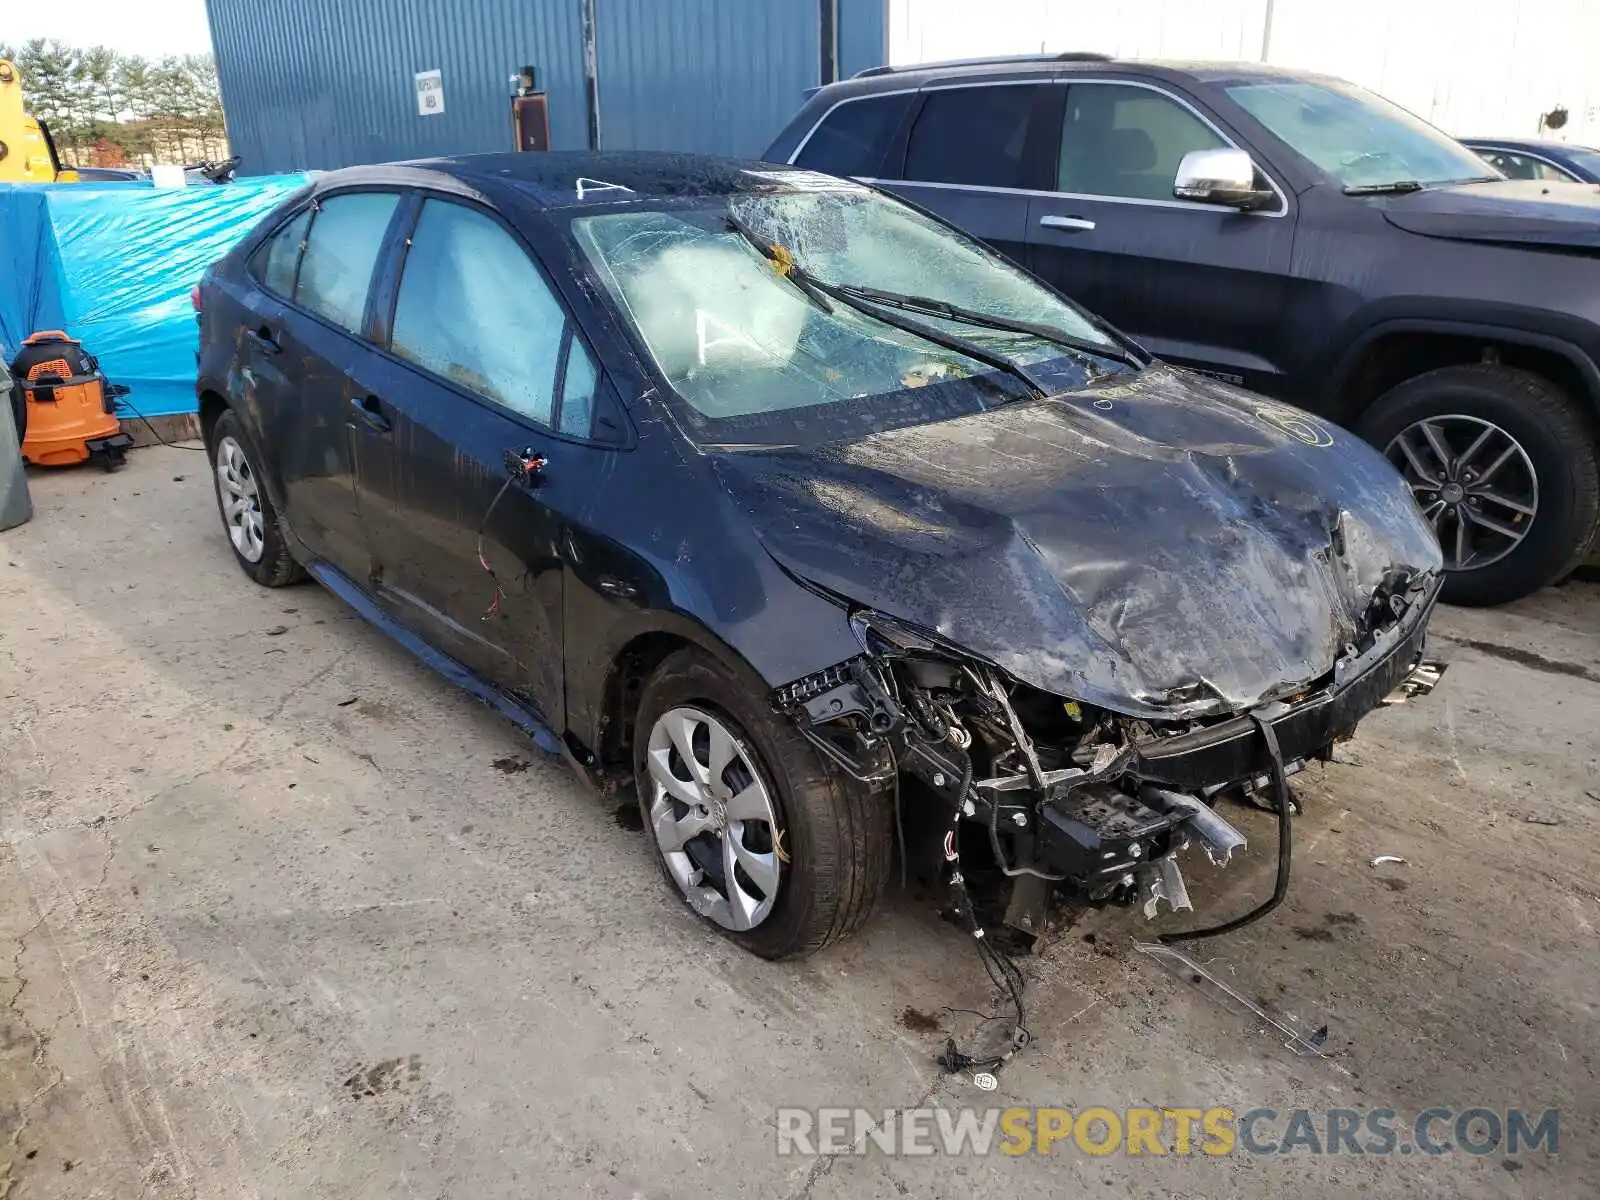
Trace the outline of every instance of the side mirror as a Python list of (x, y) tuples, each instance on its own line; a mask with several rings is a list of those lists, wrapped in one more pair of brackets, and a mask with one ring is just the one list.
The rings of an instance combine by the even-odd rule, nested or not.
[(1275, 200), (1275, 192), (1258, 187), (1256, 167), (1246, 151), (1235, 148), (1218, 148), (1188, 152), (1181, 160), (1174, 181), (1173, 193), (1175, 198), (1248, 210), (1261, 209)]

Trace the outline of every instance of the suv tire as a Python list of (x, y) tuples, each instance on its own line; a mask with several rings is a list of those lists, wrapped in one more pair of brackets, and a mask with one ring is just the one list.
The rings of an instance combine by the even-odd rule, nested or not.
[[(1403, 382), (1380, 397), (1358, 422), (1357, 431), (1415, 479), (1397, 439), (1426, 420), (1482, 423), (1514, 439), (1531, 466), (1536, 485), (1536, 510), (1520, 541), (1500, 557), (1482, 566), (1450, 571), (1442, 598), (1451, 603), (1475, 606), (1493, 605), (1524, 597), (1564, 576), (1586, 559), (1600, 529), (1600, 452), (1592, 423), (1572, 398), (1542, 375), (1492, 363), (1439, 368)], [(1491, 506), (1482, 509), (1515, 524), (1525, 519), (1512, 510)], [(1419, 490), (1419, 501), (1425, 509), (1442, 494)], [(1446, 516), (1442, 540), (1449, 543), (1454, 527)], [(1424, 464), (1435, 469), (1438, 457), (1424, 454)]]
[[(644, 688), (634, 731), (634, 768), (645, 831), (652, 853), (674, 893), (692, 909), (745, 948), (765, 959), (805, 956), (856, 930), (874, 910), (889, 874), (893, 850), (892, 815), (884, 797), (829, 765), (787, 719), (776, 714), (758, 683), (697, 648), (685, 648), (664, 659)], [(681, 837), (667, 808), (652, 749), (670, 758), (680, 789), (692, 774), (657, 731), (682, 716), (691, 713), (696, 737), (710, 725), (733, 737), (734, 748), (722, 774), (735, 790), (751, 784), (763, 789), (773, 821), (765, 832), (760, 821), (739, 821), (741, 828), (752, 826), (766, 860), (779, 863), (775, 900), (760, 908), (753, 927), (739, 929), (715, 894), (727, 892), (720, 840), (715, 830), (695, 835), (670, 864), (666, 846)], [(722, 839), (748, 837), (725, 819)], [(716, 757), (697, 746), (693, 751), (701, 768)], [(671, 808), (687, 817), (691, 807), (675, 799)], [(710, 806), (726, 816), (735, 810), (718, 802)], [(665, 842), (656, 824), (667, 821)]]

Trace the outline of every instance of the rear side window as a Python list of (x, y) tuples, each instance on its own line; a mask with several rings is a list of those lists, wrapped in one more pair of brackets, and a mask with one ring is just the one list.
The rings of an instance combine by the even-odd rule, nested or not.
[(360, 333), (372, 275), (398, 196), (392, 193), (349, 193), (321, 200), (307, 239), (294, 298), (298, 304), (353, 333)]
[(928, 93), (910, 136), (904, 175), (910, 181), (1016, 188), (1029, 187), (1027, 163), (1029, 136), (1042, 87), (1038, 85), (1000, 85), (936, 90)]
[(1059, 162), (1059, 191), (1075, 194), (1171, 201), (1178, 166), (1187, 152), (1225, 147), (1228, 143), (1191, 111), (1167, 95), (1145, 88), (1095, 83), (1069, 86)]
[(310, 221), (311, 212), (307, 209), (299, 214), (269, 239), (256, 253), (251, 266), (266, 289), (281, 297), (288, 298), (293, 295), (295, 272)]
[(397, 298), (391, 338), (394, 353), (498, 405), (545, 425), (551, 425), (566, 324), (565, 312), (541, 273), (521, 246), (497, 221), (473, 209), (447, 201), (429, 200), (423, 206), (406, 259)]
[(834, 107), (811, 134), (795, 159), (795, 165), (834, 175), (873, 177), (879, 175), (884, 158), (915, 96), (912, 92), (846, 101)]

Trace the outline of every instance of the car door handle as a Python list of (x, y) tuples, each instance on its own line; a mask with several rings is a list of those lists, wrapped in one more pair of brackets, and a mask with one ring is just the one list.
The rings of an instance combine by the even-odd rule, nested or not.
[(380, 402), (375, 395), (351, 397), (351, 404), (360, 420), (370, 428), (379, 433), (388, 433), (392, 428), (390, 420), (382, 411)]
[(258, 329), (249, 332), (249, 337), (259, 350), (266, 354), (275, 355), (282, 352), (282, 348), (269, 327), (263, 326)]
[(1073, 216), (1060, 216), (1048, 215), (1040, 218), (1039, 224), (1043, 227), (1048, 228), (1075, 231), (1093, 231), (1096, 227), (1095, 221), (1084, 218)]

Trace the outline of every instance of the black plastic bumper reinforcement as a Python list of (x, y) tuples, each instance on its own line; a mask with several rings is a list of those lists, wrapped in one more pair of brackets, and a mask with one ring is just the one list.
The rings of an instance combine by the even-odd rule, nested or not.
[[(1347, 734), (1407, 678), (1421, 656), (1426, 639), (1427, 618), (1436, 604), (1442, 580), (1436, 582), (1399, 622), (1363, 654), (1340, 665), (1333, 684), (1321, 694), (1278, 709), (1269, 722), (1285, 763), (1309, 757)], [(1196, 791), (1218, 782), (1245, 779), (1267, 772), (1271, 765), (1266, 738), (1258, 735), (1261, 725), (1252, 713), (1194, 732), (1138, 744), (1133, 770), (1143, 782), (1183, 791)]]

